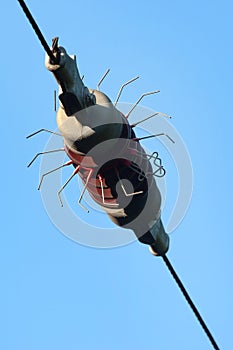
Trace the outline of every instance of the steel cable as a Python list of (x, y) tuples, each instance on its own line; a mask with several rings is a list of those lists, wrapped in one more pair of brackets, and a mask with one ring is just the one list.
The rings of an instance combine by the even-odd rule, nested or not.
[(216, 342), (207, 326), (199, 312), (197, 308), (191, 299), (182, 282), (175, 271), (169, 260), (166, 255), (163, 255), (162, 257), (171, 274), (175, 280), (180, 289), (191, 308), (198, 320), (200, 324), (210, 341), (212, 345), (215, 350), (220, 350)]
[(50, 58), (53, 63), (54, 61), (55, 63), (56, 59), (52, 52), (43, 35), (34, 19), (27, 6), (23, 0), (18, 0), (18, 1), (22, 8), (25, 14), (33, 28), (44, 49)]

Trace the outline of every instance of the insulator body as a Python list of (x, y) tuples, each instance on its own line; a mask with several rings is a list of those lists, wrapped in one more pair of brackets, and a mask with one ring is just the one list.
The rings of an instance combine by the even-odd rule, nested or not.
[(86, 88), (80, 78), (75, 58), (67, 55), (64, 48), (60, 48), (60, 64), (52, 65), (46, 56), (46, 67), (54, 73), (61, 89), (59, 97), (61, 103), (57, 115), (57, 124), (63, 136), (67, 155), (73, 161), (75, 166), (79, 166), (79, 173), (89, 193), (95, 202), (102, 206), (112, 221), (119, 226), (133, 230), (140, 242), (151, 245), (152, 254), (163, 255), (168, 250), (169, 242), (168, 236), (165, 232), (160, 218), (161, 196), (155, 181), (151, 165), (144, 150), (139, 142), (135, 138), (134, 132), (124, 115), (114, 107), (109, 98), (103, 92)]

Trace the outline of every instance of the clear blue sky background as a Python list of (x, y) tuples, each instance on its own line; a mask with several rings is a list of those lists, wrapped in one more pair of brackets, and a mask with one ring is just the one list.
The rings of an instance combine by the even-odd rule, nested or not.
[[(36, 188), (38, 179), (38, 163), (29, 171), (25, 166), (33, 155), (44, 147), (47, 135), (26, 142), (25, 135), (42, 127), (54, 129), (56, 125), (52, 99), (55, 83), (44, 67), (44, 53), (16, 0), (2, 2), (0, 26), (1, 38), (1, 209), (1, 250), (0, 257), (1, 279), (1, 325), (0, 348), (4, 350), (64, 350), (89, 350), (150, 349), (209, 350), (211, 346), (160, 258), (151, 257), (146, 247), (136, 242), (120, 248), (106, 250), (89, 248), (75, 243), (60, 233), (49, 220)], [(45, 1), (27, 0), (28, 4), (48, 41), (58, 35), (62, 44), (72, 53), (77, 54), (81, 73), (85, 73), (85, 83), (94, 87), (106, 68), (111, 67), (111, 74), (102, 87), (113, 100), (121, 84), (137, 74), (142, 78), (124, 92), (124, 101), (133, 102), (145, 91), (160, 89), (160, 94), (145, 101), (148, 107), (173, 115), (172, 122), (185, 141), (191, 156), (194, 174), (194, 189), (190, 208), (182, 223), (171, 235), (171, 246), (168, 255), (222, 349), (232, 349), (232, 266), (233, 262), (232, 213), (232, 177), (233, 75), (232, 62), (233, 6), (231, 1), (109, 1)], [(172, 186), (172, 178), (168, 176), (169, 186)]]

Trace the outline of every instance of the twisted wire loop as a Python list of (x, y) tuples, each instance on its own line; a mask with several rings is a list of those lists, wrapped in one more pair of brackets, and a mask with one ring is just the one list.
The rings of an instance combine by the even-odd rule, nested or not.
[(162, 257), (171, 274), (175, 280), (180, 289), (195, 315), (204, 331), (209, 339), (212, 345), (215, 350), (220, 350), (214, 338), (203, 319), (198, 310), (191, 299), (182, 282), (175, 271), (169, 260), (166, 255), (163, 255)]
[[(153, 159), (153, 163), (156, 168), (152, 174), (157, 177), (164, 177), (166, 173), (166, 171), (163, 166), (161, 158), (159, 158), (159, 156), (158, 152), (155, 151), (150, 155), (148, 157), (149, 162), (152, 158)], [(159, 171), (159, 175), (158, 173)]]
[[(151, 154), (141, 153), (137, 152), (134, 156), (132, 154), (131, 157), (132, 163), (130, 166), (130, 168), (134, 171), (139, 174), (138, 177), (138, 181), (142, 181), (149, 176), (154, 175), (152, 176), (158, 177), (160, 178), (165, 176), (166, 172), (162, 164), (162, 162), (161, 158), (159, 158), (158, 152), (155, 151)], [(153, 161), (154, 166), (156, 167), (154, 171), (144, 173), (144, 171), (136, 166), (134, 163), (135, 163), (136, 156), (140, 154), (145, 160), (146, 158), (150, 161), (154, 160)]]

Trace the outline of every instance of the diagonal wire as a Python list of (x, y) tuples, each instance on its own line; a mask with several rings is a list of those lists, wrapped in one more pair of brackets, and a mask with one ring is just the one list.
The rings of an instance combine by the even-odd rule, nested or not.
[(27, 6), (23, 0), (18, 0), (18, 1), (24, 12), (34, 30), (44, 49), (52, 61), (53, 62), (57, 61), (51, 50), (38, 26), (29, 10)]
[(171, 274), (175, 280), (180, 289), (191, 308), (198, 320), (200, 324), (210, 341), (212, 345), (215, 350), (220, 350), (220, 349), (217, 344), (211, 333), (203, 319), (195, 305), (191, 299), (182, 282), (175, 271), (169, 260), (166, 255), (163, 255), (162, 257)]

